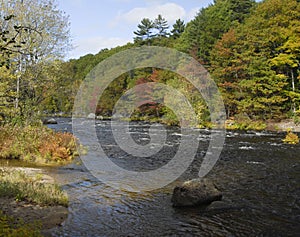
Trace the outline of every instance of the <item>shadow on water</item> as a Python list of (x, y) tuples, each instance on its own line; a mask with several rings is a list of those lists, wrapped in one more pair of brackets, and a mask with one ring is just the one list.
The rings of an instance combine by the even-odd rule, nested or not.
[[(171, 194), (176, 183), (196, 177), (203, 157), (208, 146), (210, 131), (202, 130), (199, 137), (199, 149), (194, 161), (187, 171), (175, 182), (159, 190), (135, 194), (120, 190), (115, 190), (94, 178), (82, 165), (71, 165), (50, 171), (61, 183), (70, 196), (70, 216), (63, 226), (52, 230), (53, 236), (297, 236), (300, 232), (300, 145), (287, 145), (282, 143), (283, 133), (259, 132), (235, 132), (227, 131), (225, 144), (219, 160), (214, 168), (207, 177), (213, 181), (223, 193), (223, 200), (215, 203), (205, 208), (173, 208), (171, 204)], [(168, 137), (165, 146), (158, 155), (145, 159), (137, 159), (123, 152), (114, 141), (110, 128), (110, 121), (97, 121), (96, 125), (98, 138), (107, 155), (116, 163), (124, 168), (137, 170), (154, 169), (168, 162), (176, 152), (180, 139), (181, 134), (178, 128), (168, 128)], [(149, 125), (145, 123), (133, 123), (131, 129), (132, 137), (138, 142), (142, 143), (150, 139), (147, 133)], [(71, 122), (67, 119), (60, 119), (58, 125), (52, 125), (54, 129), (71, 131)]]

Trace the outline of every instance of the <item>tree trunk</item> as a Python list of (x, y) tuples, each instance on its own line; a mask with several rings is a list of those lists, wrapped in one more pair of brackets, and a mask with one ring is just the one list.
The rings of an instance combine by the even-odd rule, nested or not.
[(20, 76), (18, 76), (17, 79), (16, 92), (15, 105), (15, 109), (18, 109), (19, 105), (19, 101), (20, 87)]
[[(291, 69), (291, 73), (292, 85), (292, 91), (295, 92), (295, 81), (293, 69)], [(292, 102), (292, 110), (294, 114), (296, 111), (296, 109), (295, 102)]]

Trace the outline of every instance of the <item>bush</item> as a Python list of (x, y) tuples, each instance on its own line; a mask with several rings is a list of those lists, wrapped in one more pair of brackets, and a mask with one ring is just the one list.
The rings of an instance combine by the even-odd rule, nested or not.
[(296, 114), (293, 118), (293, 120), (296, 125), (300, 125), (300, 115), (297, 116)]
[(299, 138), (297, 134), (293, 133), (289, 130), (288, 129), (287, 134), (286, 136), (283, 140), (284, 143), (293, 144), (298, 144), (299, 142)]
[(74, 156), (78, 155), (76, 148), (77, 144), (77, 140), (72, 134), (68, 133), (56, 132), (44, 126), (25, 126), (27, 127), (13, 126), (15, 127), (7, 125), (0, 127), (0, 158), (9, 159), (19, 159), (31, 162), (44, 163), (49, 163), (66, 162), (72, 160)]

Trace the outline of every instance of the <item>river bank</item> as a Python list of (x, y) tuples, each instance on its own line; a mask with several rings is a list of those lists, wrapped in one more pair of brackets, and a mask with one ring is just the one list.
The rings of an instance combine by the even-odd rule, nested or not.
[[(87, 171), (79, 167), (58, 168), (55, 172), (59, 181), (63, 184), (70, 197), (69, 216), (62, 226), (52, 230), (53, 236), (186, 236), (296, 236), (299, 231), (299, 190), (297, 189), (299, 181), (299, 145), (282, 143), (287, 132), (226, 131), (226, 140), (221, 154), (216, 164), (207, 176), (223, 193), (223, 200), (204, 210), (197, 208), (173, 208), (171, 201), (173, 188), (177, 184), (197, 177), (205, 154), (211, 139), (211, 130), (202, 128), (199, 132), (199, 146), (194, 160), (184, 174), (171, 184), (153, 192), (132, 195), (122, 189), (114, 189), (96, 179)], [(156, 169), (163, 166), (177, 154), (179, 147), (184, 136), (191, 140), (194, 136), (182, 135), (179, 127), (169, 127), (153, 126), (152, 134), (160, 134), (166, 130), (167, 137), (163, 147), (158, 153), (146, 159), (137, 157), (121, 150), (115, 142), (111, 124), (116, 122), (96, 120), (95, 125), (98, 140), (107, 156), (116, 164), (125, 169), (143, 172)], [(149, 122), (131, 122), (129, 133), (137, 143), (144, 144), (148, 141), (155, 147), (161, 146), (159, 142), (149, 137)], [(58, 121), (57, 129), (71, 129), (72, 121), (68, 119)], [(91, 137), (88, 135), (81, 140), (88, 141)], [(111, 172), (103, 170), (104, 174), (111, 175)], [(95, 156), (88, 153), (92, 160)], [(160, 175), (156, 179), (160, 182)]]
[(49, 230), (62, 224), (68, 218), (68, 202), (66, 194), (59, 188), (52, 177), (48, 175), (44, 169), (28, 167), (2, 167), (0, 181), (1, 186), (0, 205), (0, 224), (3, 228), (0, 233), (5, 235), (20, 231), (25, 231), (26, 236), (36, 236), (35, 233), (38, 233), (44, 236), (48, 236)]
[(26, 201), (16, 201), (15, 198), (0, 197), (0, 209), (3, 214), (13, 218), (16, 223), (33, 224), (33, 226), (36, 222), (36, 225), (41, 227), (41, 233), (45, 232), (50, 229), (60, 225), (67, 219), (68, 213), (68, 208), (59, 205), (53, 206), (45, 206), (36, 204)]
[(290, 130), (294, 132), (300, 132), (300, 124), (296, 124), (292, 119), (287, 119), (279, 122), (271, 121), (269, 121), (265, 124), (267, 125), (266, 130), (273, 131), (282, 131), (287, 132), (285, 131)]

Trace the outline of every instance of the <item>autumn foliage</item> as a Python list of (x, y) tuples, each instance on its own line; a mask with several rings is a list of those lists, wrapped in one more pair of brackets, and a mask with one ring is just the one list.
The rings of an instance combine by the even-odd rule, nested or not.
[(9, 159), (18, 159), (27, 161), (32, 162), (44, 163), (65, 162), (70, 161), (77, 153), (76, 148), (77, 140), (72, 134), (68, 133), (56, 132), (46, 127), (42, 126), (32, 127), (34, 126), (20, 127), (12, 127), (7, 125), (7, 126), (0, 127), (0, 158)]

